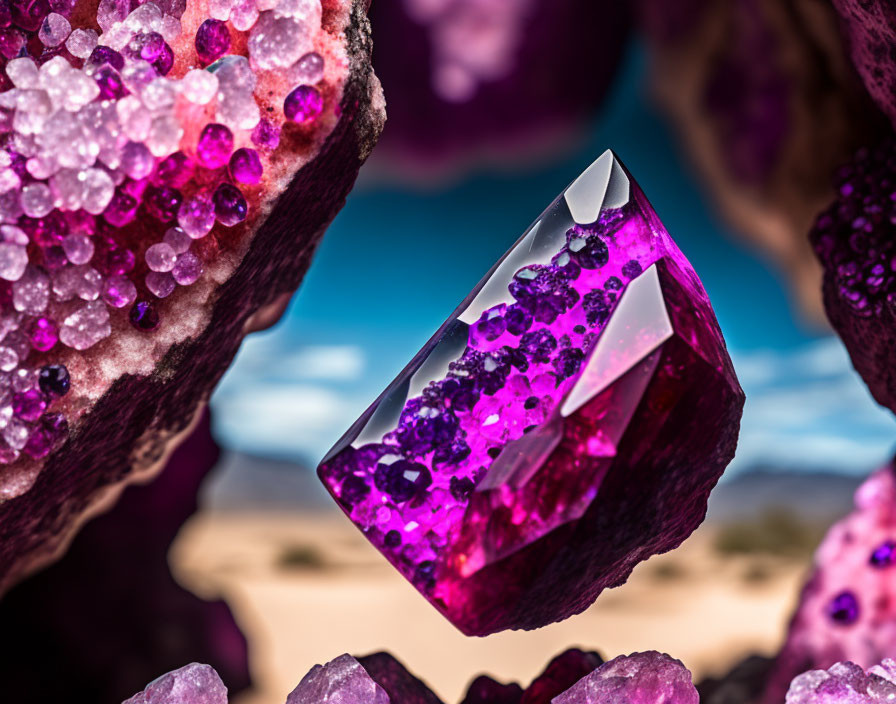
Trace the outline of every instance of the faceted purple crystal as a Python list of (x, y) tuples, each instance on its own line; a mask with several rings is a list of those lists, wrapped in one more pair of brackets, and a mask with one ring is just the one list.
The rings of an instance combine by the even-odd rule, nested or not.
[(481, 635), (509, 628), (536, 628), (582, 611), (606, 588), (623, 583), (636, 562), (679, 545), (703, 519), (707, 495), (733, 455), (743, 398), (709, 302), (694, 271), (663, 228), (643, 194), (611, 152), (607, 152), (568, 187), (474, 290), (411, 363), (329, 453), (318, 469), (321, 479), (351, 519), (417, 589), (464, 633)]
[(699, 704), (698, 693), (692, 682), (690, 673), (681, 662), (661, 653), (653, 651), (618, 657), (602, 665), (561, 695), (553, 699), (553, 704), (593, 704), (598, 702), (638, 704)]
[(205, 126), (200, 135), (197, 147), (197, 155), (200, 163), (209, 168), (218, 168), (227, 164), (233, 150), (234, 137), (230, 129), (225, 125), (213, 123)]
[(284, 101), (284, 115), (290, 120), (302, 124), (310, 122), (317, 118), (323, 110), (323, 99), (320, 93), (315, 87), (307, 85), (300, 85), (287, 95)]
[(122, 704), (228, 704), (227, 689), (214, 669), (208, 665), (194, 663), (166, 674), (152, 682), (141, 692), (128, 699)]
[(230, 158), (229, 167), (231, 175), (238, 183), (249, 184), (257, 184), (261, 179), (263, 168), (258, 154), (256, 150), (249, 148), (241, 148), (236, 150)]

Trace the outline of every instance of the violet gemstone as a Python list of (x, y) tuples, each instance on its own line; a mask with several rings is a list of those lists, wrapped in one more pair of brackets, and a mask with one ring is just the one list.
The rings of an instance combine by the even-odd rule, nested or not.
[(154, 330), (159, 325), (159, 315), (154, 305), (148, 301), (138, 301), (132, 307), (129, 314), (129, 318), (132, 325), (137, 329), (141, 331), (148, 332)]
[(323, 99), (320, 93), (315, 87), (307, 85), (300, 85), (287, 95), (284, 101), (284, 113), (288, 120), (302, 124), (310, 122), (317, 118), (323, 110)]
[(210, 64), (228, 52), (231, 44), (231, 39), (229, 31), (225, 22), (215, 19), (207, 19), (198, 28), (195, 39), (195, 46), (198, 57), (205, 64)]
[(205, 126), (200, 134), (197, 146), (197, 155), (200, 163), (209, 168), (218, 168), (227, 164), (233, 150), (234, 135), (226, 125), (212, 123)]
[(736, 378), (710, 303), (693, 269), (666, 232), (639, 188), (611, 152), (607, 152), (572, 183), (487, 275), (394, 382), (338, 442), (318, 468), (320, 478), (351, 519), (417, 589), (464, 633), (482, 635), (510, 628), (536, 628), (583, 611), (603, 589), (623, 583), (636, 562), (679, 545), (703, 519), (708, 494), (733, 456), (744, 397)]
[(240, 190), (231, 184), (222, 182), (215, 191), (213, 197), (216, 218), (223, 224), (229, 227), (245, 220), (248, 212), (248, 205)]
[(236, 150), (230, 158), (229, 169), (233, 179), (239, 183), (246, 184), (256, 184), (260, 182), (263, 173), (263, 169), (260, 158), (256, 150), (249, 148), (241, 148)]

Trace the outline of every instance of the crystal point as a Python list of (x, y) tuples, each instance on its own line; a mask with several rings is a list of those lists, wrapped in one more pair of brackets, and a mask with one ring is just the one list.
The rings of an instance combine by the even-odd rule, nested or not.
[(328, 454), (318, 469), (321, 479), (352, 520), (429, 601), (465, 633), (481, 635), (509, 628), (536, 628), (584, 610), (603, 589), (623, 583), (636, 562), (679, 545), (702, 520), (708, 494), (734, 453), (743, 397), (708, 299), (698, 278), (618, 159), (608, 151), (575, 180), (493, 268), (409, 365)]

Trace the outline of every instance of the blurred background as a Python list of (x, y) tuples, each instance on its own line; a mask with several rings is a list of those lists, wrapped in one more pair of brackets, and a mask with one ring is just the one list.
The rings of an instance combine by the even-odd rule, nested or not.
[[(646, 648), (663, 650), (681, 658), (697, 677), (721, 673), (751, 651), (771, 654), (778, 648), (813, 551), (828, 524), (850, 508), (852, 491), (864, 475), (889, 459), (895, 431), (892, 415), (874, 403), (838, 339), (828, 332), (818, 303), (802, 292), (791, 262), (744, 234), (743, 223), (699, 180), (701, 159), (688, 153), (651, 90), (657, 52), (642, 35), (619, 46), (617, 56), (599, 56), (608, 78), (597, 102), (566, 120), (530, 129), (518, 140), (494, 141), (487, 135), (459, 146), (433, 143), (420, 136), (429, 120), (451, 128), (451, 113), (470, 109), (469, 85), (457, 96), (439, 82), (437, 72), (422, 75), (448, 115), (440, 116), (425, 106), (407, 122), (392, 114), (393, 100), (402, 111), (409, 87), (391, 83), (380, 42), (376, 45), (390, 114), (382, 144), (362, 171), (360, 182), (327, 234), (306, 279), (278, 326), (249, 338), (212, 400), (214, 435), (225, 454), (203, 489), (201, 513), (186, 526), (172, 552), (176, 576), (200, 595), (226, 597), (247, 635), (258, 690), (250, 701), (277, 703), (311, 665), (342, 654), (390, 650), (448, 702), (457, 701), (473, 673), (487, 671), (502, 678), (529, 681), (554, 653), (578, 644), (610, 656)], [(362, 539), (321, 490), (313, 473), (319, 459), (409, 360), (500, 255), (557, 194), (606, 148), (612, 148), (628, 167), (703, 280), (715, 308), (747, 399), (737, 456), (713, 497), (709, 520), (681, 549), (641, 565), (627, 585), (604, 594), (586, 614), (532, 633), (508, 633), (470, 641), (454, 630)], [(562, 77), (574, 91), (589, 85), (584, 71)]]

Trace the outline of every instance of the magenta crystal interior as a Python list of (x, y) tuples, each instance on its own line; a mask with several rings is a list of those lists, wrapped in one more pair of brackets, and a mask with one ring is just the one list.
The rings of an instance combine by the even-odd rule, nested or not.
[(603, 588), (623, 582), (636, 562), (679, 544), (703, 519), (707, 494), (733, 455), (743, 398), (709, 301), (693, 269), (665, 231), (643, 194), (609, 150), (573, 182), (482, 280), (423, 349), (327, 455), (317, 472), (349, 517), (416, 588), (464, 633), (480, 635), (508, 628), (535, 628), (584, 610)]

